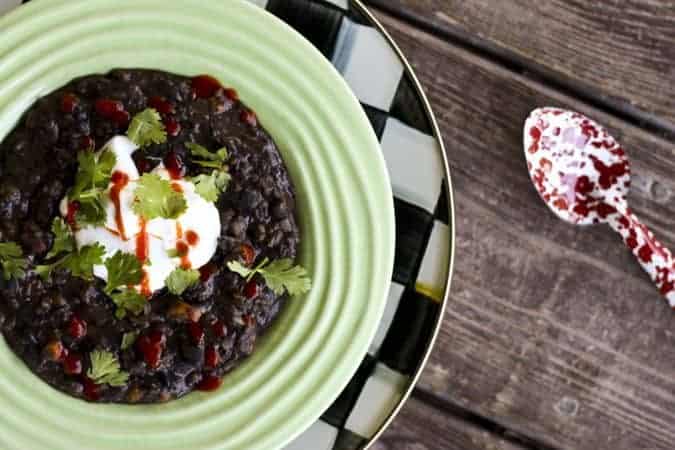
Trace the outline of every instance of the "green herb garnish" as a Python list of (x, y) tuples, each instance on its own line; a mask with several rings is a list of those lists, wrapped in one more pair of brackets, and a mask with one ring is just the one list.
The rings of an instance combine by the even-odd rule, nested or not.
[(303, 294), (311, 289), (311, 281), (308, 277), (305, 269), (299, 265), (293, 266), (293, 261), (290, 259), (282, 259), (271, 262), (266, 257), (259, 265), (252, 269), (247, 267), (236, 261), (231, 261), (227, 265), (230, 270), (240, 275), (249, 281), (257, 274), (260, 274), (264, 279), (266, 283), (277, 295), (281, 295), (286, 291), (291, 295)]
[(88, 280), (93, 280), (93, 266), (102, 264), (105, 252), (105, 248), (101, 245), (97, 243), (92, 245), (84, 246), (77, 251), (68, 254), (57, 261), (49, 264), (36, 266), (36, 271), (40, 277), (46, 280), (55, 269), (62, 268), (70, 270), (73, 275)]
[(131, 331), (133, 332), (128, 332), (123, 334), (121, 345), (121, 350), (125, 350), (133, 345), (135, 342), (140, 333), (139, 331)]
[(147, 108), (133, 117), (130, 123), (127, 133), (128, 138), (142, 148), (154, 144), (161, 144), (167, 141), (167, 135), (160, 115), (154, 108)]
[(213, 169), (210, 174), (201, 174), (191, 180), (196, 186), (196, 192), (206, 200), (210, 202), (216, 202), (220, 194), (227, 189), (231, 177), (228, 171), (226, 164), (228, 157), (228, 153), (226, 148), (222, 148), (214, 152), (210, 151), (201, 145), (194, 143), (186, 143), (185, 145), (191, 153), (193, 162), (205, 168)]
[(185, 290), (199, 281), (200, 277), (200, 271), (191, 269), (187, 270), (177, 267), (166, 279), (166, 286), (170, 292), (176, 295), (181, 295)]
[(79, 166), (74, 185), (68, 194), (68, 202), (78, 201), (80, 206), (77, 215), (78, 222), (96, 225), (102, 223), (105, 219), (105, 209), (103, 205), (104, 195), (109, 183), (116, 160), (116, 155), (111, 151), (105, 149), (97, 154), (90, 151), (81, 151), (78, 155)]
[(95, 384), (107, 384), (111, 386), (117, 387), (126, 385), (129, 377), (128, 372), (122, 371), (119, 363), (117, 359), (111, 352), (98, 350), (95, 350), (90, 353), (91, 367), (87, 372), (87, 377), (91, 379)]
[(51, 231), (55, 236), (54, 242), (50, 251), (46, 256), (46, 259), (50, 259), (62, 253), (70, 253), (76, 250), (76, 243), (72, 231), (62, 218), (58, 217), (54, 219), (51, 227)]
[(13, 278), (17, 279), (25, 275), (25, 269), (27, 265), (27, 261), (23, 256), (22, 248), (17, 244), (13, 242), (4, 242), (0, 244), (0, 265), (2, 268), (3, 278), (7, 281)]
[(226, 171), (214, 170), (210, 175), (202, 174), (195, 177), (192, 180), (195, 186), (195, 192), (207, 201), (211, 202), (215, 202), (218, 200), (220, 193), (225, 191), (231, 179), (230, 174)]
[(187, 204), (183, 194), (172, 189), (170, 182), (161, 178), (155, 174), (144, 174), (140, 179), (135, 191), (136, 199), (133, 205), (134, 212), (149, 220), (159, 217), (171, 219), (177, 219), (187, 208)]
[(126, 316), (128, 312), (134, 315), (138, 315), (142, 313), (148, 301), (147, 298), (132, 288), (127, 287), (115, 291), (110, 294), (111, 298), (116, 305), (117, 309), (115, 314), (118, 319), (122, 319)]
[(129, 253), (124, 253), (118, 250), (113, 256), (105, 261), (105, 266), (107, 270), (107, 274), (108, 278), (105, 292), (110, 295), (116, 288), (138, 284), (141, 282), (143, 275), (142, 265), (136, 256)]

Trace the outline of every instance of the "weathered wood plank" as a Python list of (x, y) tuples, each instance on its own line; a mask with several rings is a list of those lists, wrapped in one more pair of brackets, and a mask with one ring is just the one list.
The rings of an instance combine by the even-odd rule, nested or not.
[(422, 388), (517, 432), (553, 447), (596, 450), (672, 449), (675, 438), (675, 314), (669, 309), (618, 238), (605, 227), (575, 228), (557, 220), (540, 201), (527, 175), (522, 146), (522, 124), (529, 111), (540, 105), (571, 107), (600, 120), (623, 143), (632, 160), (635, 183), (629, 199), (634, 209), (672, 249), (675, 243), (675, 177), (675, 145), (607, 115), (385, 15), (379, 16), (412, 62), (433, 103), (446, 140), (456, 194), (457, 220), (457, 250), (453, 289), (442, 332), (429, 366), (421, 379)]
[(637, 109), (653, 115), (655, 121), (661, 120), (672, 128), (675, 123), (675, 2), (646, 0), (499, 0), (372, 0), (373, 4), (382, 4), (416, 16), (450, 35), (482, 44), (491, 51), (522, 61), (526, 68), (541, 69), (564, 83), (569, 83), (612, 104), (623, 105), (624, 109)]
[(472, 424), (447, 415), (441, 411), (412, 397), (406, 404), (401, 412), (384, 434), (371, 448), (371, 450), (523, 450), (524, 448), (514, 443), (507, 441), (496, 435), (481, 429)]

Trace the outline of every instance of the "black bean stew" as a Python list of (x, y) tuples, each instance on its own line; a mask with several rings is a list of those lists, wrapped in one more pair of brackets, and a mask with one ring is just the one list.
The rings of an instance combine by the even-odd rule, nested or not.
[[(226, 268), (225, 262), (238, 261), (249, 265), (264, 258), (294, 258), (300, 237), (294, 216), (294, 190), (275, 143), (258, 122), (255, 113), (239, 101), (235, 90), (222, 88), (217, 81), (207, 76), (188, 78), (151, 70), (116, 70), (104, 76), (86, 76), (37, 101), (0, 145), (0, 241), (18, 242), (30, 264), (25, 276), (7, 281), (0, 279), (0, 324), (6, 341), (34, 373), (56, 388), (89, 401), (132, 403), (164, 402), (195, 390), (213, 390), (221, 384), (221, 377), (253, 352), (256, 340), (280, 312), (286, 296), (278, 296), (256, 278), (249, 282)], [(197, 142), (208, 148), (226, 147), (230, 153), (229, 170), (233, 180), (218, 201), (222, 228), (217, 251), (210, 263), (201, 269), (201, 281), (178, 297), (163, 289), (149, 299), (142, 314), (117, 320), (112, 300), (103, 293), (103, 280), (85, 281), (59, 268), (45, 282), (30, 268), (43, 262), (54, 238), (49, 227), (59, 213), (59, 203), (75, 179), (78, 150), (98, 148), (115, 135), (124, 134), (132, 116), (150, 106), (160, 112), (168, 135), (167, 142), (134, 152), (134, 160), (141, 173), (151, 171), (159, 162), (190, 175), (197, 171), (188, 158), (185, 142)], [(130, 377), (124, 386), (97, 385), (86, 376), (92, 350), (101, 348), (113, 354)], [(122, 350), (122, 339), (126, 334), (128, 346)]]

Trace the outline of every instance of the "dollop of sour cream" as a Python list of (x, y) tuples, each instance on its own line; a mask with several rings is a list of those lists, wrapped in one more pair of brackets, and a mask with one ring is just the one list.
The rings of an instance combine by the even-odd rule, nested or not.
[[(198, 269), (208, 263), (216, 251), (221, 229), (219, 212), (213, 203), (208, 202), (195, 192), (194, 183), (184, 179), (173, 179), (161, 162), (152, 172), (171, 183), (173, 189), (183, 193), (187, 204), (185, 212), (176, 219), (157, 218), (146, 221), (134, 212), (132, 205), (135, 199), (135, 191), (140, 175), (131, 155), (139, 148), (125, 136), (115, 136), (102, 148), (111, 151), (116, 155), (116, 162), (104, 201), (106, 215), (105, 224), (96, 226), (85, 225), (73, 232), (78, 248), (99, 243), (105, 248), (104, 260), (111, 257), (118, 251), (135, 254), (143, 265), (144, 276), (142, 282), (136, 289), (147, 296), (164, 287), (166, 278), (177, 268)], [(107, 281), (107, 271), (104, 265), (96, 265), (94, 275)], [(60, 206), (61, 215), (66, 216), (68, 208), (68, 199), (64, 198)]]

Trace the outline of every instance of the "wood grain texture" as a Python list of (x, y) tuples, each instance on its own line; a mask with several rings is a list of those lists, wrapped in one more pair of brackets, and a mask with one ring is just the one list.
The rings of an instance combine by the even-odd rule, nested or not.
[(470, 423), (458, 419), (412, 397), (406, 404), (401, 412), (384, 434), (369, 450), (523, 450), (523, 447), (503, 439)]
[(434, 106), (446, 142), (456, 196), (457, 251), (453, 287), (443, 327), (430, 362), (421, 380), (422, 389), (550, 447), (596, 450), (672, 449), (675, 438), (675, 314), (669, 309), (621, 241), (607, 227), (575, 228), (556, 219), (539, 199), (527, 175), (522, 146), (522, 125), (529, 112), (537, 106), (550, 105), (576, 109), (602, 122), (623, 144), (633, 162), (634, 185), (629, 200), (635, 210), (666, 244), (675, 249), (675, 177), (675, 145), (563, 95), (380, 13), (380, 18), (411, 61)]
[(541, 68), (562, 80), (616, 104), (651, 114), (655, 120), (668, 125), (672, 131), (675, 121), (675, 1), (669, 0), (498, 0), (386, 0), (372, 2), (412, 14), (452, 35), (459, 35), (470, 41), (483, 42), (498, 53), (505, 52), (507, 58), (518, 59), (528, 68)]

